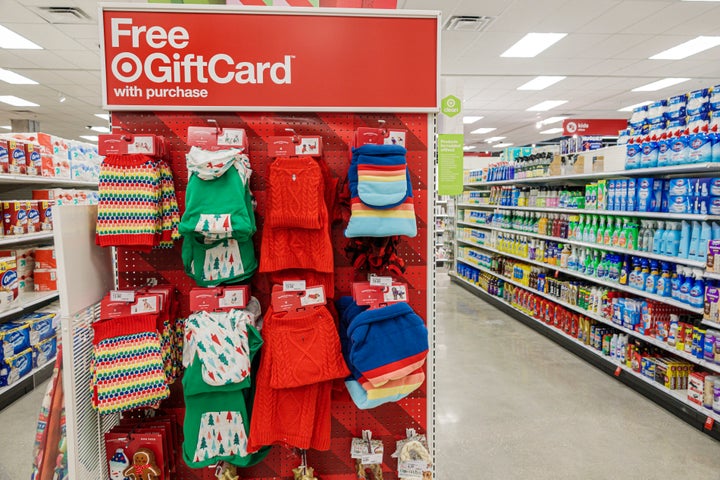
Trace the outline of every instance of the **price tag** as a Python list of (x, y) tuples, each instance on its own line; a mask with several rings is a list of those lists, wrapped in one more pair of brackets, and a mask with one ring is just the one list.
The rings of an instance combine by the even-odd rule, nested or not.
[(620, 374), (622, 370), (620, 366), (618, 366), (615, 371), (614, 374), (614, 376), (618, 377)]
[(383, 458), (383, 453), (378, 453), (376, 454), (363, 454), (360, 458), (362, 465), (369, 465), (382, 464)]
[(712, 429), (714, 425), (714, 420), (713, 418), (708, 416), (704, 424), (704, 428), (707, 430), (712, 430)]
[(135, 302), (135, 292), (131, 290), (111, 290), (110, 293), (110, 300), (114, 302)]
[(391, 287), (393, 282), (392, 277), (386, 276), (373, 276), (369, 278), (370, 285), (372, 286)]
[(410, 460), (399, 462), (398, 469), (398, 477), (404, 480), (422, 480), (423, 476), (423, 472), (428, 470), (428, 463), (422, 460)]
[(305, 280), (297, 280), (293, 281), (283, 281), (283, 291), (287, 292), (294, 291), (302, 291), (306, 290), (306, 284)]

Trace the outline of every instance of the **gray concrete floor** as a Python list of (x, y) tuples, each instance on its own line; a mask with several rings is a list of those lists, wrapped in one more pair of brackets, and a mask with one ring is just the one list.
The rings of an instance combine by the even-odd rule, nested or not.
[(437, 294), (437, 409), (436, 452), (438, 479), (581, 479), (585, 480), (621, 478), (625, 480), (690, 479), (720, 479), (720, 443), (688, 425), (641, 395), (583, 361), (548, 339), (482, 301), (456, 284), (451, 284), (447, 275), (439, 275)]
[[(694, 429), (645, 398), (522, 324), (483, 302), (479, 298), (450, 282), (447, 275), (438, 275), (437, 356), (437, 476), (438, 480), (465, 479), (604, 480), (614, 478), (627, 480), (692, 479), (712, 479), (720, 477), (720, 443)], [(46, 383), (0, 413), (0, 480), (20, 480), (28, 478), (38, 410), (46, 387)]]
[(47, 380), (32, 391), (0, 412), (0, 480), (24, 480), (30, 478), (32, 462), (32, 454), (39, 412), (42, 400), (50, 380)]

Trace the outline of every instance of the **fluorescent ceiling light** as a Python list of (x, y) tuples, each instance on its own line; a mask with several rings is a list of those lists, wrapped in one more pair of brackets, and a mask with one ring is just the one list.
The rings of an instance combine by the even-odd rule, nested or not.
[(557, 107), (564, 104), (569, 101), (563, 100), (549, 100), (540, 103), (528, 108), (526, 111), (547, 111)]
[(109, 122), (110, 120), (110, 115), (106, 113), (102, 113), (100, 114), (95, 114), (93, 115), (97, 117), (103, 119)]
[(690, 80), (690, 78), (667, 78), (642, 86), (632, 89), (633, 92), (646, 91), (656, 91), (672, 86), (685, 82)]
[(463, 149), (465, 151), (472, 150), (476, 148), (476, 146), (464, 146)]
[(94, 142), (97, 142), (98, 140), (98, 136), (92, 135), (80, 135), (79, 137), (86, 140)]
[(568, 33), (529, 33), (499, 56), (504, 57), (529, 58), (534, 57), (560, 40), (565, 37)]
[(537, 122), (538, 128), (540, 128), (545, 125), (548, 125), (562, 121), (570, 117), (566, 116), (554, 116), (543, 120), (541, 120)]
[(91, 126), (90, 129), (97, 132), (102, 133), (110, 133), (111, 131), (109, 127), (103, 126)]
[(631, 112), (636, 108), (644, 106), (653, 103), (652, 101), (646, 101), (624, 107), (618, 110), (618, 111), (623, 112)]
[(494, 127), (482, 127), (477, 129), (470, 132), (472, 134), (485, 134), (498, 129)]
[(43, 48), (24, 37), (1, 25), (0, 26), (0, 48), (9, 49), (41, 49)]
[(35, 107), (40, 106), (37, 104), (18, 97), (10, 95), (2, 95), (0, 98), (0, 102), (2, 102), (13, 106), (28, 107)]
[(39, 83), (28, 78), (6, 69), (0, 68), (0, 81), (12, 84), (20, 84), (35, 85)]
[(542, 90), (563, 80), (568, 77), (562, 76), (539, 76), (517, 88), (517, 90)]
[(655, 60), (676, 60), (683, 59), (701, 52), (715, 47), (720, 45), (720, 36), (699, 36), (694, 39), (681, 44), (650, 57), (648, 58)]
[(497, 136), (495, 137), (491, 137), (486, 139), (485, 142), (487, 143), (491, 143), (498, 142), (498, 141), (506, 139), (508, 137), (502, 136)]
[(482, 116), (464, 116), (463, 119), (463, 123), (466, 124), (470, 124), (474, 123), (479, 120), (485, 118)]
[(514, 145), (513, 143), (499, 143), (492, 146), (495, 148), (503, 148), (508, 147)]
[(561, 133), (565, 130), (561, 127), (557, 127), (553, 128), (538, 132), (541, 134), (547, 135)]
[(11, 130), (12, 128), (11, 126), (7, 125), (5, 126), (0, 126), (0, 129)]

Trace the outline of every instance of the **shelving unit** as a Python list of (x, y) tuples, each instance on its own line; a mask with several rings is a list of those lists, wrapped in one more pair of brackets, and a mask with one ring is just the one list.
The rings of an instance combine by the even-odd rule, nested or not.
[[(692, 307), (675, 299), (653, 294), (605, 279), (599, 279), (570, 269), (499, 250), (495, 245), (493, 231), (518, 238), (537, 239), (591, 249), (640, 257), (705, 270), (705, 262), (623, 248), (511, 229), (490, 223), (482, 224), (464, 221), (464, 211), (486, 211), (489, 216), (495, 209), (522, 212), (562, 213), (568, 215), (590, 215), (667, 220), (720, 221), (720, 215), (677, 214), (660, 212), (615, 211), (550, 207), (507, 206), (468, 202), (465, 194), (457, 205), (457, 227), (471, 228), (485, 232), (484, 241), (473, 237), (455, 238), (455, 262), (470, 266), (483, 273), (525, 290), (594, 321), (599, 325), (605, 325), (660, 351), (696, 365), (696, 368), (720, 375), (720, 366), (669, 345), (665, 341), (617, 324), (601, 314), (588, 311), (576, 305), (531, 288), (515, 278), (510, 278), (487, 267), (472, 258), (464, 257), (458, 249), (462, 245), (482, 254), (500, 256), (529, 265), (540, 267), (551, 273), (560, 273), (596, 285), (627, 293), (636, 298), (644, 298), (669, 305), (699, 316), (704, 314), (704, 308)], [(579, 341), (572, 336), (535, 318), (501, 298), (493, 296), (455, 272), (451, 272), (452, 280), (545, 335), (657, 402), (662, 406), (701, 428), (706, 419), (720, 420), (720, 415), (687, 400), (687, 390), (671, 390)], [(493, 186), (554, 185), (565, 185), (578, 187), (599, 179), (616, 178), (695, 176), (709, 176), (717, 171), (717, 164), (698, 164), (646, 169), (538, 177), (503, 181), (466, 183), (466, 192), (476, 192)], [(720, 280), (720, 273), (704, 272), (705, 279)], [(716, 426), (706, 432), (720, 440), (720, 428)], [(720, 322), (703, 321), (701, 325), (720, 329)], [(480, 194), (480, 201), (487, 201), (487, 194)]]
[(464, 184), (465, 187), (483, 187), (509, 185), (539, 184), (561, 184), (579, 181), (591, 181), (601, 179), (628, 178), (658, 176), (668, 177), (677, 175), (696, 174), (707, 174), (717, 171), (718, 165), (715, 163), (701, 163), (695, 164), (628, 170), (624, 170), (604, 172), (599, 172), (565, 175), (547, 176), (519, 179), (484, 182), (473, 182)]
[(453, 237), (454, 227), (453, 223), (454, 217), (454, 204), (449, 196), (435, 197), (434, 208), (434, 222), (435, 226), (434, 233), (434, 256), (436, 264), (441, 265), (452, 263), (453, 259)]
[(17, 305), (13, 308), (5, 311), (0, 311), (0, 324), (3, 319), (25, 312), (29, 312), (35, 307), (41, 304), (56, 300), (59, 295), (57, 291), (53, 291), (51, 292), (26, 292), (21, 294), (21, 297), (16, 300)]
[[(686, 390), (671, 390), (609, 357), (560, 330), (544, 323), (531, 316), (502, 299), (492, 295), (465, 279), (451, 272), (452, 279), (485, 300), (510, 314), (532, 328), (542, 333), (602, 370), (635, 389), (698, 428), (702, 428), (708, 418), (712, 418), (715, 422), (720, 421), (720, 415), (712, 411), (691, 402), (687, 398)], [(709, 434), (715, 438), (720, 440), (720, 431), (717, 426), (713, 426), (711, 430), (704, 429)], [(618, 325), (612, 324), (613, 328), (618, 329)], [(677, 355), (681, 352), (672, 352)], [(523, 286), (526, 290), (533, 291)]]
[(24, 244), (28, 244), (45, 241), (53, 241), (53, 235), (52, 230), (48, 232), (44, 232), (21, 235), (5, 236), (0, 236), (0, 247), (17, 245)]
[(97, 182), (85, 181), (62, 178), (21, 175), (10, 175), (0, 174), (0, 185), (18, 184), (22, 185), (33, 184), (49, 186), (50, 185), (68, 187), (74, 187), (97, 188)]

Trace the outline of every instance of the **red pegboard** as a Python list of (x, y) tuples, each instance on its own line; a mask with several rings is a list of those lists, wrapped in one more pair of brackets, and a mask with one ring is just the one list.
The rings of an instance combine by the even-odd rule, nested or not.
[[(173, 172), (178, 202), (182, 214), (187, 180), (185, 155), (189, 150), (186, 141), (188, 126), (209, 126), (208, 119), (215, 119), (222, 128), (244, 128), (249, 137), (249, 155), (253, 169), (251, 188), (259, 204), (256, 213), (258, 231), (254, 238), (258, 252), (262, 230), (268, 167), (272, 160), (267, 154), (267, 137), (286, 135), (285, 128), (292, 128), (300, 135), (317, 135), (323, 137), (323, 158), (334, 175), (342, 180), (347, 176), (350, 159), (349, 149), (355, 130), (359, 127), (377, 127), (380, 119), (385, 120), (387, 128), (408, 129), (406, 143), (418, 224), (418, 235), (412, 239), (404, 237), (398, 253), (408, 263), (404, 278), (410, 287), (410, 305), (423, 318), (427, 318), (428, 230), (427, 208), (433, 194), (426, 182), (432, 159), (428, 157), (428, 114), (379, 114), (325, 113), (321, 114), (233, 113), (117, 112), (112, 114), (113, 126), (130, 133), (148, 133), (162, 135), (167, 139), (170, 152), (169, 163)], [(356, 478), (353, 461), (349, 457), (351, 438), (360, 436), (361, 430), (371, 429), (374, 437), (384, 440), (386, 452), (383, 468), (385, 479), (396, 479), (396, 461), (390, 458), (396, 440), (405, 437), (405, 428), (414, 428), (420, 433), (425, 433), (427, 425), (426, 384), (402, 401), (366, 411), (357, 409), (340, 381), (333, 392), (331, 449), (326, 452), (308, 451), (308, 461), (322, 480), (352, 480)], [(196, 285), (184, 272), (178, 243), (173, 250), (155, 250), (146, 254), (118, 248), (118, 272), (120, 289), (145, 285), (151, 279), (176, 285), (181, 295), (181, 315), (188, 315), (188, 292)], [(293, 451), (276, 446), (264, 462), (255, 467), (241, 470), (241, 478), (261, 480), (293, 478), (291, 470), (299, 464), (299, 458)], [(354, 271), (344, 253), (346, 241), (343, 235), (345, 224), (333, 227), (332, 238), (335, 254), (335, 276), (337, 296), (350, 294), (350, 283), (365, 276)], [(210, 469), (194, 470), (182, 464), (173, 478), (181, 480), (215, 479)], [(266, 285), (254, 279), (253, 293), (266, 307), (269, 296)], [(183, 399), (176, 381), (172, 402), (176, 404)]]

